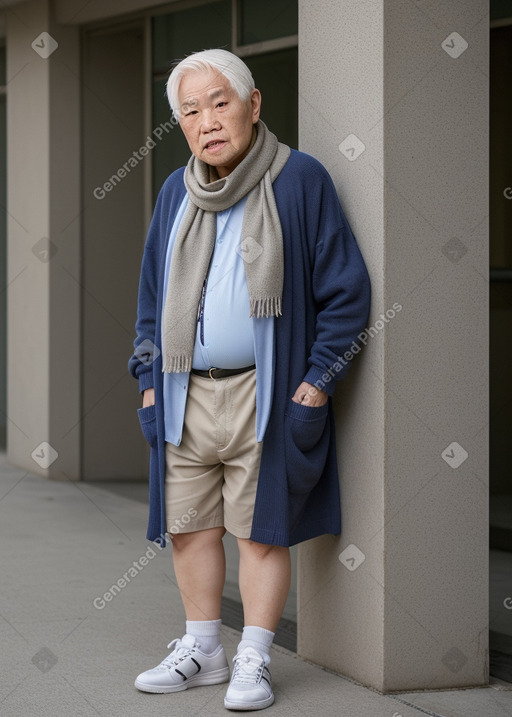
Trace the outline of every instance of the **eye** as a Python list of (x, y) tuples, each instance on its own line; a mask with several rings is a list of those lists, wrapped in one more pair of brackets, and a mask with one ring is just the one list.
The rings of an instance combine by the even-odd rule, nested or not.
[(222, 101), (217, 104), (217, 107), (220, 107), (228, 104), (227, 103), (226, 101)]

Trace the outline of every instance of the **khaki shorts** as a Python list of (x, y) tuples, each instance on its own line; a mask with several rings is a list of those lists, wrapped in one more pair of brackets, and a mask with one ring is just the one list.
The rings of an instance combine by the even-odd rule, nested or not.
[(167, 530), (170, 534), (185, 533), (222, 526), (238, 538), (250, 538), (262, 445), (256, 441), (256, 369), (247, 372), (223, 379), (214, 380), (190, 374), (182, 440), (179, 447), (166, 441), (166, 469), (165, 492)]

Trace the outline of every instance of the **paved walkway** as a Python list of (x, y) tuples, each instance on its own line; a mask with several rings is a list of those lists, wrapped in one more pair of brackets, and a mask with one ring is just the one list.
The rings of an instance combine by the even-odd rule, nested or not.
[[(158, 663), (167, 653), (166, 644), (183, 633), (184, 617), (171, 564), (171, 548), (159, 551), (145, 540), (146, 506), (95, 484), (50, 481), (11, 466), (0, 455), (0, 544), (2, 569), (0, 576), (0, 716), (5, 717), (157, 717), (164, 715), (223, 717), (229, 714), (222, 705), (226, 685), (197, 688), (171, 695), (151, 695), (138, 692), (132, 685), (136, 674)], [(425, 714), (441, 717), (503, 717), (512, 714), (512, 692), (498, 684), (482, 689), (410, 693), (385, 696), (308, 663), (278, 646), (272, 649), (272, 668), (276, 697), (275, 704), (262, 713), (269, 717), (418, 717)], [(224, 626), (222, 635), (229, 659), (234, 655), (240, 633)], [(111, 600), (102, 596), (124, 575), (125, 585)]]

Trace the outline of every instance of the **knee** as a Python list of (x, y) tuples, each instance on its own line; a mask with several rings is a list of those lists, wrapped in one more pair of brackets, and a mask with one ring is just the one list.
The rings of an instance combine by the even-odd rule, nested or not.
[(273, 545), (264, 544), (253, 541), (249, 539), (239, 539), (239, 548), (241, 552), (251, 556), (251, 558), (258, 560), (263, 560), (270, 555), (276, 555), (280, 553), (286, 554), (285, 553), (289, 552), (289, 548)]
[(179, 552), (183, 550), (193, 542), (192, 533), (186, 534), (172, 534), (172, 544), (174, 552)]
[(203, 530), (186, 533), (179, 533), (173, 534), (172, 540), (173, 550), (177, 552), (194, 551), (200, 551), (222, 541), (223, 536), (226, 532), (224, 528), (214, 528), (216, 529)]

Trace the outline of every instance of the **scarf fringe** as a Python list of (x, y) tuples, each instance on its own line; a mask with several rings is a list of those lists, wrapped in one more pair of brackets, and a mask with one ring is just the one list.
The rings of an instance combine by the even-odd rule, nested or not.
[(171, 356), (166, 359), (163, 364), (162, 372), (167, 373), (181, 373), (190, 372), (192, 367), (192, 357), (185, 355), (181, 355), (179, 356)]
[(250, 310), (249, 317), (262, 318), (277, 317), (282, 315), (281, 298), (279, 295), (274, 297), (268, 297), (261, 299), (250, 299)]

